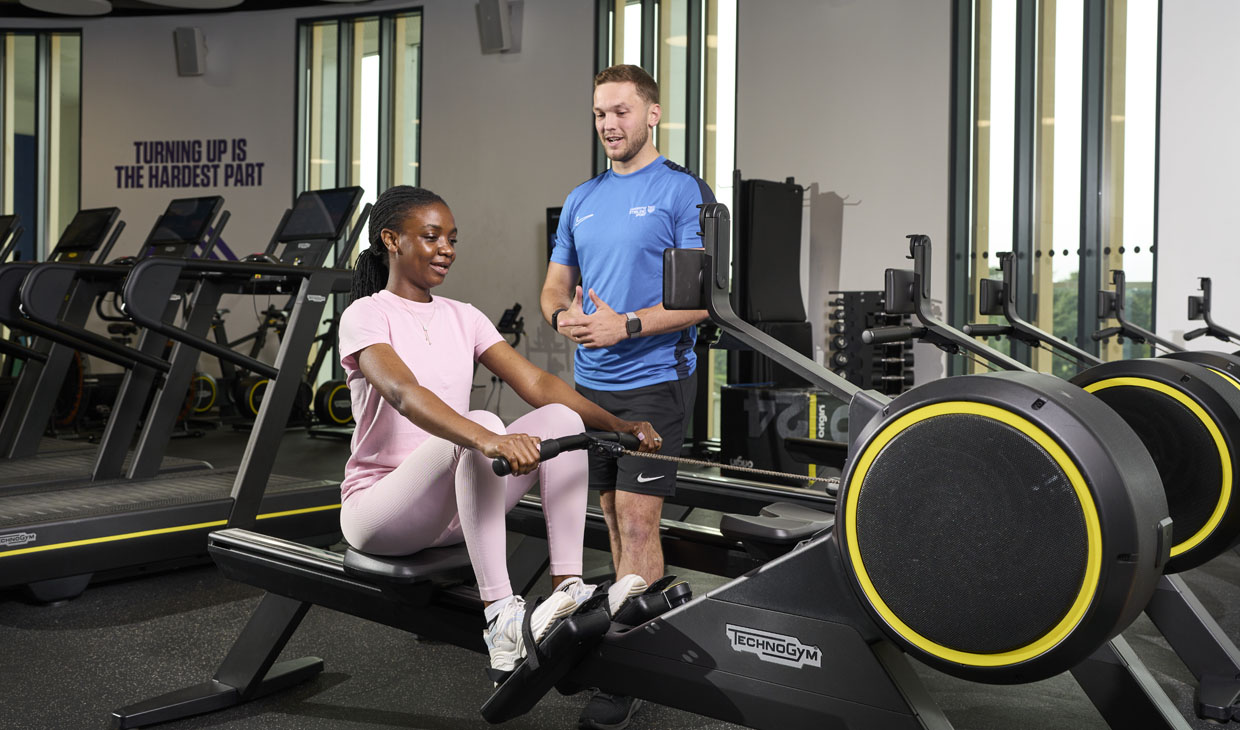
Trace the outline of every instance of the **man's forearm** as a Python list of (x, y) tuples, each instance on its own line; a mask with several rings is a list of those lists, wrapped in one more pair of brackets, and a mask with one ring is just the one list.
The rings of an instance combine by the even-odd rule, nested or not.
[(552, 314), (559, 309), (568, 309), (572, 303), (572, 297), (570, 294), (551, 290), (544, 288), (541, 293), (540, 298), (540, 308), (545, 321), (550, 325)]
[(706, 320), (709, 316), (707, 310), (666, 310), (661, 303), (635, 312), (642, 321), (642, 327), (641, 336), (647, 336), (675, 332), (682, 330)]

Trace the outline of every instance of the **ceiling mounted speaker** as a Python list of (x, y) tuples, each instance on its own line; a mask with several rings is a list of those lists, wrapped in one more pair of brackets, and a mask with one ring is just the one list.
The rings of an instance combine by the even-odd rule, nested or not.
[(483, 53), (493, 53), (509, 51), (512, 47), (511, 18), (508, 0), (481, 0), (476, 6), (477, 17), (479, 29), (481, 48)]
[(231, 8), (241, 4), (245, 0), (142, 0), (148, 4), (177, 9), (202, 10), (214, 10)]
[(178, 75), (183, 76), (199, 76), (204, 74), (205, 68), (206, 45), (201, 30), (196, 27), (182, 27), (174, 29), (174, 43)]
[(49, 13), (79, 16), (91, 16), (108, 14), (112, 9), (110, 0), (19, 0), (24, 7)]

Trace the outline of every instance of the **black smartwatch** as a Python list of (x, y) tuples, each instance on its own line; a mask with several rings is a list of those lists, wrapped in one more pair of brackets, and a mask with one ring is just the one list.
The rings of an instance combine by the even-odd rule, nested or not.
[(550, 322), (553, 329), (554, 330), (558, 331), (558, 315), (563, 312), (567, 311), (567, 308), (559, 308), (553, 312), (550, 318)]
[(626, 323), (626, 331), (628, 336), (631, 337), (638, 335), (642, 330), (642, 323), (639, 317), (633, 312), (629, 312), (625, 314), (627, 320)]

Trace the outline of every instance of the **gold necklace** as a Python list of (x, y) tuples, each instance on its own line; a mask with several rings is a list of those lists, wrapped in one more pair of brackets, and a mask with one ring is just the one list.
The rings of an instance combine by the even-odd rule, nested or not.
[(432, 322), (437, 310), (434, 304), (434, 300), (432, 300), (432, 304), (430, 317), (424, 322), (413, 308), (409, 306), (409, 310), (423, 331), (424, 337), (428, 345), (432, 344), (429, 335), (429, 324)]

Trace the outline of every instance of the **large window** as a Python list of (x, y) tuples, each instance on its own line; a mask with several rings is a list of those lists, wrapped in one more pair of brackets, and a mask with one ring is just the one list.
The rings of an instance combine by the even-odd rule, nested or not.
[[(1022, 315), (1040, 327), (1096, 353), (1100, 349), (1090, 335), (1107, 324), (1098, 321), (1097, 291), (1110, 287), (1112, 269), (1127, 270), (1127, 309), (1138, 324), (1153, 326), (1155, 243), (1154, 221), (1157, 100), (1160, 1), (1156, 0), (957, 0), (955, 24), (956, 50), (954, 89), (951, 318), (956, 325), (980, 320), (976, 299), (980, 278), (999, 278), (997, 253), (1013, 252), (1017, 263), (1016, 300)], [(1076, 371), (1074, 363), (1004, 342), (1002, 346), (1041, 370), (1067, 376)], [(1101, 353), (1106, 358), (1143, 355), (1145, 348), (1111, 339)]]
[(80, 196), (80, 116), (81, 40), (78, 32), (0, 32), (0, 169), (0, 210), (7, 214), (18, 214), (25, 232), (14, 254), (25, 260), (45, 257), (49, 247), (78, 209)]
[[(297, 191), (359, 185), (366, 191), (362, 203), (373, 202), (381, 191), (395, 184), (418, 184), (419, 166), (421, 14), (415, 12), (303, 21), (300, 30), (300, 113), (298, 122), (299, 156), (295, 183)], [(367, 245), (365, 231), (358, 248)]]
[[(719, 201), (731, 202), (735, 153), (736, 32), (737, 0), (598, 0), (597, 71), (619, 62), (641, 65), (659, 82), (662, 119), (656, 131), (656, 146), (663, 155), (697, 174), (710, 185)], [(726, 352), (713, 350), (708, 362), (699, 362), (699, 375), (709, 383), (704, 406), (697, 409), (706, 416), (708, 438), (719, 438), (719, 389), (726, 381)], [(596, 141), (595, 148), (596, 173), (606, 169), (608, 161)]]
[[(294, 192), (358, 185), (364, 189), (361, 206), (374, 202), (380, 192), (396, 184), (419, 184), (420, 77), (422, 24), (420, 11), (350, 17), (306, 20), (299, 27), (299, 79), (298, 156)], [(333, 358), (334, 373), (320, 369), (319, 380), (342, 376), (337, 361)], [(352, 258), (368, 245), (368, 225), (363, 230)], [(335, 301), (336, 310), (346, 305), (345, 301)]]

